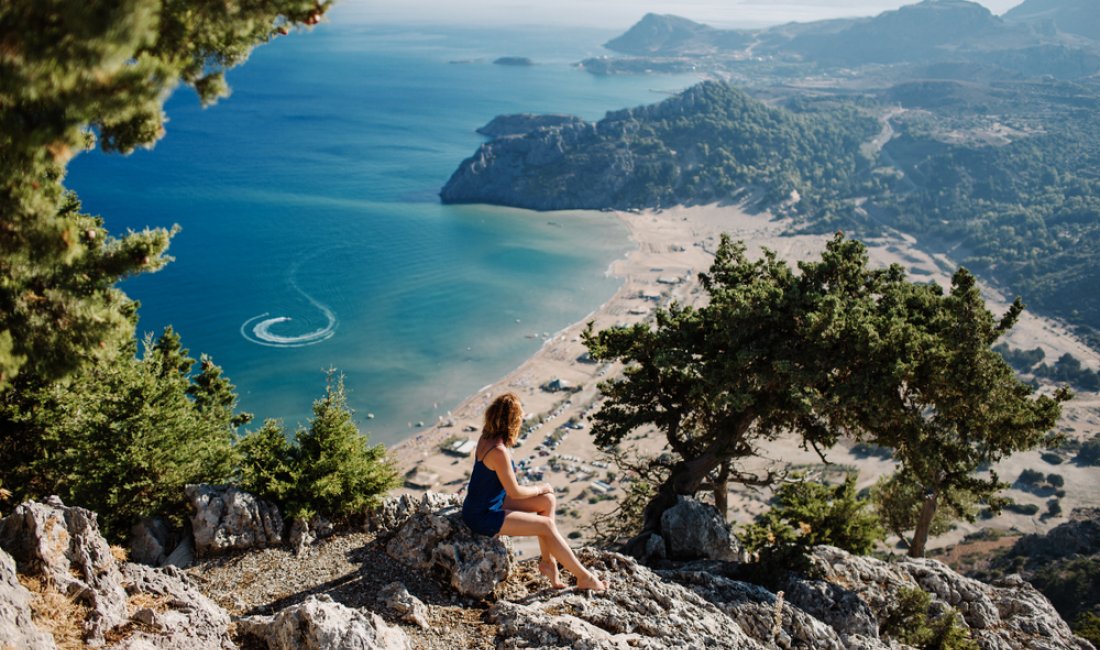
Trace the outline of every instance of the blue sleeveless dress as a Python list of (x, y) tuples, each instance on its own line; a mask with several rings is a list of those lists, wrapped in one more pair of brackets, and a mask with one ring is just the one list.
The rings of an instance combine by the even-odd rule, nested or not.
[(487, 467), (481, 459), (476, 459), (463, 505), (462, 516), (466, 524), (476, 533), (488, 536), (495, 536), (500, 530), (505, 516), (503, 504), (506, 493), (495, 471)]

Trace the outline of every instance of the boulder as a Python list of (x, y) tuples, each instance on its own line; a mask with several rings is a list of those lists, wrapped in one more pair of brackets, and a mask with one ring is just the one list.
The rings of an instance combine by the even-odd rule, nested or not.
[(31, 603), (33, 596), (17, 579), (15, 559), (0, 549), (0, 648), (18, 648), (28, 650), (55, 650), (56, 646), (52, 636), (35, 625), (32, 619)]
[(237, 623), (239, 632), (264, 642), (269, 650), (409, 650), (411, 646), (409, 639), (401, 629), (388, 624), (376, 614), (366, 614), (335, 602), (327, 595), (309, 597), (302, 603), (285, 608), (273, 616), (257, 616), (240, 619)]
[(701, 558), (732, 561), (737, 560), (741, 551), (740, 545), (716, 508), (692, 498), (679, 496), (675, 505), (664, 512), (661, 518), (661, 537), (665, 542), (665, 557), (675, 560), (687, 560)]
[(283, 523), (277, 506), (256, 497), (233, 486), (214, 486), (202, 484), (193, 484), (185, 487), (185, 492), (192, 506), (191, 520), (196, 551), (198, 555), (210, 555), (232, 550), (239, 550), (281, 545), (283, 535)]
[(387, 543), (386, 551), (389, 556), (414, 569), (439, 573), (460, 594), (480, 598), (488, 596), (508, 575), (512, 562), (511, 550), (500, 538), (476, 535), (466, 526), (456, 508), (452, 508), (424, 513), (418, 512), (405, 520)]
[(194, 543), (191, 537), (185, 537), (164, 560), (163, 566), (169, 566), (183, 569), (191, 566), (194, 562)]
[(382, 589), (378, 595), (378, 600), (392, 613), (400, 617), (403, 621), (415, 624), (424, 629), (429, 629), (429, 611), (427, 606), (419, 599), (412, 595), (401, 582), (393, 582)]
[(143, 650), (149, 648), (165, 650), (217, 650), (234, 647), (229, 634), (230, 618), (227, 612), (203, 594), (188, 575), (173, 567), (158, 569), (128, 562), (121, 567), (130, 602), (146, 604), (135, 608), (131, 620), (139, 624), (131, 626), (129, 635), (111, 647), (121, 650)]
[(99, 531), (95, 513), (78, 507), (66, 507), (58, 497), (51, 497), (44, 503), (29, 502), (17, 506), (12, 513), (0, 520), (0, 547), (12, 555), (21, 573), (40, 577), (60, 592), (89, 610), (85, 626), (88, 643), (102, 645), (106, 631), (128, 621), (127, 597), (121, 572), (108, 544)]

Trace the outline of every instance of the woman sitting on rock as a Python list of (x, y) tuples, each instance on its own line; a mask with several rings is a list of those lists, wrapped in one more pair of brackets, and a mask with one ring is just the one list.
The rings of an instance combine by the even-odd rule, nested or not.
[(555, 588), (564, 588), (558, 570), (558, 561), (576, 577), (578, 588), (586, 590), (603, 590), (607, 587), (591, 572), (582, 566), (558, 530), (555, 521), (556, 500), (552, 486), (546, 483), (532, 486), (520, 486), (516, 476), (510, 450), (519, 435), (524, 414), (518, 396), (513, 393), (506, 393), (497, 398), (486, 411), (484, 425), (475, 456), (475, 462), (463, 507), (463, 519), (474, 532), (485, 535), (534, 536), (538, 538), (541, 555), (539, 570)]

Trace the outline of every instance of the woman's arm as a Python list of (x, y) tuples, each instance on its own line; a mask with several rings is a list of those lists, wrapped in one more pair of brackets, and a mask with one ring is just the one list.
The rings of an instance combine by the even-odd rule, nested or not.
[(511, 463), (510, 454), (504, 449), (498, 446), (488, 452), (482, 462), (488, 467), (495, 471), (508, 497), (515, 499), (524, 499), (552, 492), (553, 488), (547, 483), (535, 485), (520, 485)]

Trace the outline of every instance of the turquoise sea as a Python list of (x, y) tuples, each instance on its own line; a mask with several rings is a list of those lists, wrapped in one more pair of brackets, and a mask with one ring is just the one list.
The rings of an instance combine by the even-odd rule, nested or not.
[[(161, 272), (125, 281), (123, 288), (142, 303), (139, 332), (157, 332), (173, 324), (194, 356), (208, 352), (238, 387), (242, 408), (261, 418), (280, 417), (291, 427), (308, 420), (312, 401), (323, 393), (325, 368), (342, 370), (362, 430), (390, 445), (416, 432), (416, 422), (433, 422), (467, 396), (516, 367), (543, 343), (530, 334), (554, 333), (607, 301), (619, 284), (605, 273), (610, 263), (630, 250), (624, 226), (603, 213), (539, 213), (486, 206), (441, 206), (436, 194), (460, 161), (472, 154), (483, 138), (473, 131), (499, 113), (562, 112), (597, 120), (608, 110), (656, 101), (697, 81), (689, 76), (596, 78), (572, 66), (577, 60), (602, 53), (601, 44), (616, 33), (588, 30), (376, 26), (343, 21), (338, 6), (328, 23), (260, 47), (245, 65), (229, 73), (233, 96), (203, 111), (190, 91), (180, 90), (167, 102), (168, 134), (154, 149), (125, 156), (88, 153), (74, 160), (66, 183), (80, 194), (87, 211), (103, 215), (111, 231), (181, 224), (170, 252), (177, 260)], [(515, 68), (490, 63), (499, 56), (526, 56), (537, 65)]]

